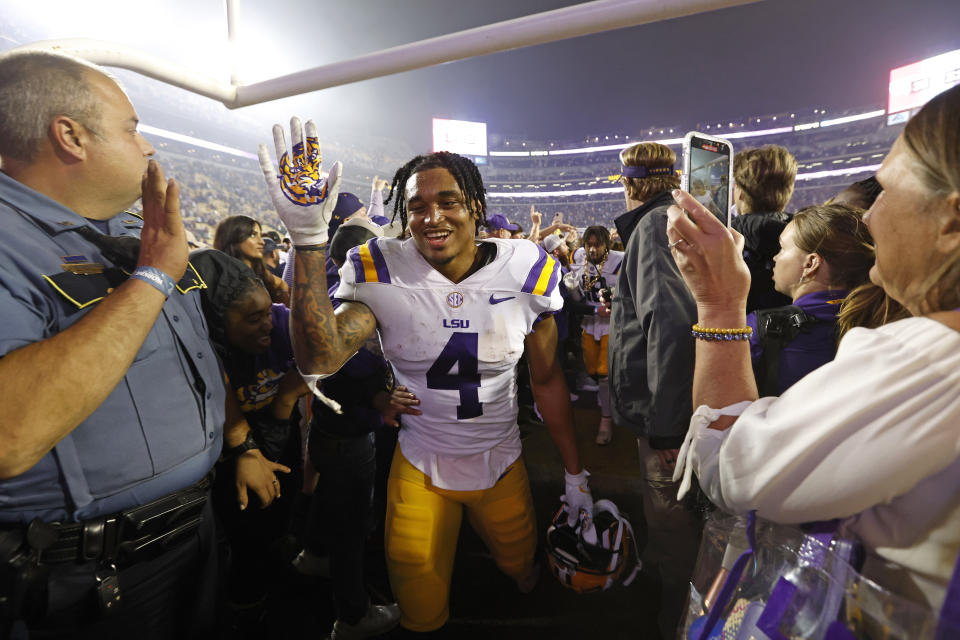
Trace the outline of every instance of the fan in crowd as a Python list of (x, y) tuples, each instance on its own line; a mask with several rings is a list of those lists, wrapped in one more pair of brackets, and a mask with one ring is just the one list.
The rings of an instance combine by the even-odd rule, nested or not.
[(259, 450), (265, 458), (281, 466), (285, 473), (279, 475), (278, 496), (268, 508), (240, 508), (230, 494), (236, 482), (232, 460), (225, 459), (219, 463), (213, 489), (214, 507), (223, 526), (232, 551), (227, 595), (230, 603), (248, 617), (262, 614), (271, 572), (280, 565), (278, 545), (288, 528), (292, 500), (300, 485), (301, 444), (299, 430), (290, 422), (296, 401), (309, 391), (294, 364), (289, 332), (289, 310), (285, 305), (273, 303), (262, 281), (241, 261), (215, 250), (202, 250), (191, 255), (191, 262), (206, 283), (201, 298), (211, 340), (219, 355), (232, 392), (250, 427), (250, 437), (245, 445)]
[[(295, 563), (302, 572), (311, 574), (310, 567), (323, 567), (322, 557), (328, 556), (327, 572), (331, 580), (337, 617), (329, 637), (334, 640), (346, 640), (384, 633), (397, 625), (400, 615), (396, 604), (380, 605), (371, 603), (365, 584), (364, 565), (366, 543), (379, 518), (374, 514), (373, 503), (378, 457), (376, 431), (383, 428), (380, 413), (386, 411), (390, 396), (389, 367), (373, 339), (366, 343), (334, 374), (323, 379), (320, 385), (324, 398), (313, 398), (307, 452), (318, 477), (310, 503), (303, 550)], [(329, 244), (329, 257), (339, 269), (344, 263), (349, 250), (383, 234), (381, 228), (365, 217), (354, 217), (339, 225)], [(332, 297), (338, 285), (334, 284), (329, 291), (334, 309), (341, 303)]]
[(834, 197), (828, 200), (826, 204), (845, 204), (865, 210), (869, 209), (872, 204), (880, 194), (882, 190), (875, 176), (872, 176), (863, 180), (854, 183), (846, 188)]
[(273, 302), (285, 304), (289, 304), (289, 288), (287, 284), (268, 270), (263, 261), (264, 242), (261, 226), (259, 222), (247, 216), (238, 215), (225, 218), (217, 225), (213, 244), (214, 248), (240, 260), (250, 268), (265, 285)]
[(670, 191), (679, 187), (679, 179), (675, 171), (676, 155), (669, 147), (656, 143), (638, 143), (621, 151), (621, 182), (628, 211), (614, 220), (625, 249), (612, 308), (609, 344), (609, 374), (612, 416), (618, 425), (630, 427), (636, 434), (642, 474), (643, 508), (650, 532), (645, 565), (659, 572), (662, 584), (661, 607), (658, 622), (663, 637), (672, 637), (681, 615), (699, 544), (702, 522), (692, 499), (678, 501), (672, 475), (676, 458), (689, 424), (693, 367), (693, 347), (688, 328), (695, 318), (695, 305), (671, 256), (666, 240), (667, 210), (672, 201)]
[(790, 298), (774, 289), (772, 277), (773, 257), (779, 250), (779, 237), (792, 216), (783, 211), (792, 196), (797, 168), (796, 158), (785, 148), (777, 145), (768, 145), (761, 148), (743, 150), (734, 156), (734, 185), (733, 198), (738, 214), (731, 222), (732, 227), (744, 236), (744, 258), (751, 271), (751, 286), (747, 304), (748, 311), (777, 307), (789, 304)]
[(519, 225), (510, 222), (506, 216), (502, 214), (493, 214), (488, 217), (484, 226), (488, 229), (482, 237), (492, 238), (511, 239), (515, 233), (520, 231)]
[(279, 243), (271, 237), (264, 237), (263, 242), (263, 246), (262, 257), (265, 269), (271, 274), (276, 277), (282, 277), (283, 265), (280, 259), (281, 252)]
[(610, 250), (610, 232), (602, 226), (590, 226), (583, 233), (583, 243), (586, 253), (586, 261), (581, 265), (577, 265), (565, 278), (564, 283), (575, 301), (580, 303), (582, 335), (581, 339), (584, 365), (588, 375), (594, 376), (597, 384), (597, 402), (601, 412), (600, 422), (595, 440), (598, 445), (608, 445), (612, 438), (612, 429), (608, 375), (608, 344), (610, 328), (610, 306), (624, 253)]
[(862, 218), (862, 211), (845, 205), (836, 204), (810, 207), (797, 213), (779, 237), (780, 251), (774, 257), (773, 281), (775, 289), (791, 298), (791, 305), (752, 312), (746, 322), (753, 330), (750, 341), (754, 370), (761, 396), (779, 395), (808, 373), (833, 359), (837, 342), (836, 318), (844, 300), (851, 290), (868, 281), (868, 273), (874, 262), (872, 240)]
[[(884, 191), (863, 218), (875, 242), (876, 260), (869, 277), (913, 315), (875, 329), (854, 328), (843, 337), (835, 359), (797, 382), (782, 396), (759, 399), (751, 372), (745, 312), (750, 276), (734, 236), (690, 195), (677, 193), (668, 231), (674, 257), (698, 304), (694, 401), (697, 406), (676, 473), (686, 491), (693, 472), (713, 503), (736, 514), (755, 509), (760, 517), (791, 524), (841, 518), (842, 529), (860, 539), (869, 553), (862, 573), (878, 583), (939, 609), (960, 548), (960, 461), (957, 433), (960, 416), (960, 120), (960, 87), (953, 87), (930, 100), (907, 124), (875, 176)], [(719, 333), (738, 336), (732, 340), (716, 340)]]

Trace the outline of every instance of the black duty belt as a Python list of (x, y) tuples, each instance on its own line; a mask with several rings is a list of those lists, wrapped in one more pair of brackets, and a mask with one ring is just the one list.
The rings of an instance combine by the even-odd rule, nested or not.
[(209, 479), (205, 478), (196, 484), (140, 506), (77, 523), (44, 523), (36, 519), (27, 526), (27, 539), (39, 554), (39, 562), (47, 564), (71, 562), (104, 561), (115, 562), (121, 566), (159, 555), (179, 543), (184, 535), (196, 530), (202, 521), (203, 511), (208, 499)]

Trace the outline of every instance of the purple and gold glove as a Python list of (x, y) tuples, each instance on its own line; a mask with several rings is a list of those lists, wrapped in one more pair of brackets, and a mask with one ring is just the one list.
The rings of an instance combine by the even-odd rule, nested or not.
[(288, 152), (282, 125), (273, 125), (273, 135), (279, 168), (275, 167), (270, 158), (266, 145), (260, 143), (258, 151), (259, 160), (268, 191), (278, 214), (286, 227), (294, 246), (321, 245), (328, 240), (328, 225), (339, 194), (342, 163), (335, 162), (326, 178), (322, 173), (322, 156), (315, 123), (311, 120), (306, 121), (305, 132), (299, 118), (292, 117), (290, 123), (292, 150)]

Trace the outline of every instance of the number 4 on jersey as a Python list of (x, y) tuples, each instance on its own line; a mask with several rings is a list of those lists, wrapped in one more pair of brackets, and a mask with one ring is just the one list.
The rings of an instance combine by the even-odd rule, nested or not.
[[(439, 355), (426, 374), (428, 388), (442, 390), (455, 390), (459, 392), (460, 402), (457, 408), (457, 419), (466, 419), (481, 416), (483, 411), (478, 392), (482, 380), (478, 372), (478, 333), (454, 332)], [(450, 373), (456, 364), (457, 373)]]

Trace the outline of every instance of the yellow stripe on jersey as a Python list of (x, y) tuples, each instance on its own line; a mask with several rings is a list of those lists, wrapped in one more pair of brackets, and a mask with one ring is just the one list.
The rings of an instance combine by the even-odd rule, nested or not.
[(365, 281), (369, 283), (374, 282), (379, 282), (378, 276), (374, 262), (374, 260), (368, 245), (365, 244), (360, 246), (359, 250), (359, 254), (363, 267)]
[(532, 293), (536, 295), (544, 295), (548, 286), (556, 264), (556, 262), (554, 258), (548, 256), (548, 258), (542, 269)]

